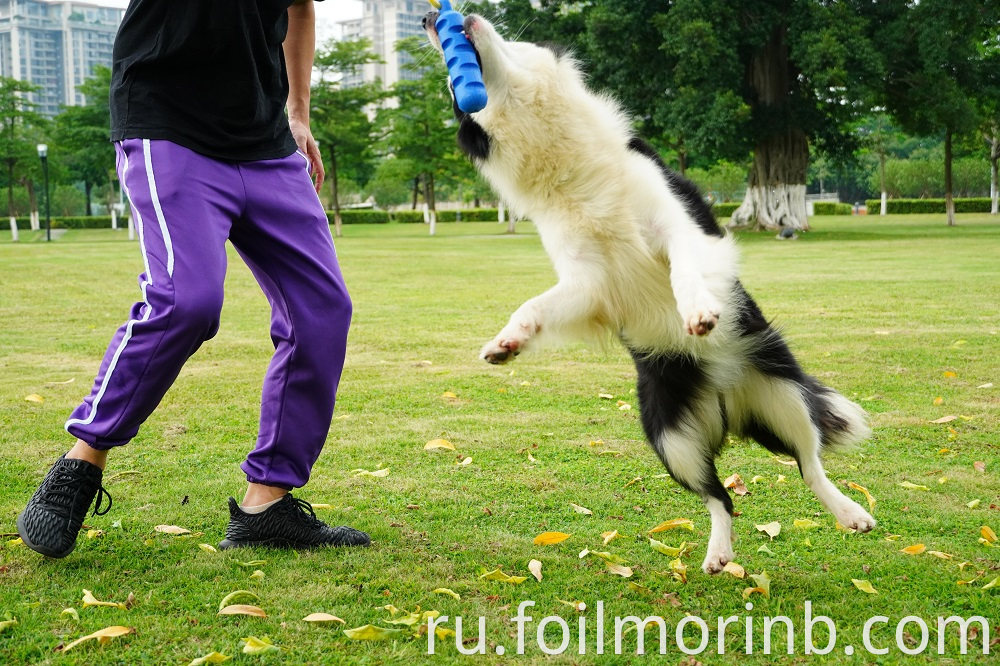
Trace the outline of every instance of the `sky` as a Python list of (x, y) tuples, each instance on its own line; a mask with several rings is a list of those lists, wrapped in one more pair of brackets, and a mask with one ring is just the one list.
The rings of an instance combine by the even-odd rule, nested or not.
[[(362, 0), (327, 0), (315, 3), (317, 19), (317, 35), (319, 43), (333, 37), (340, 37), (340, 27), (336, 25), (338, 21), (354, 19), (362, 17)], [(100, 4), (125, 8), (128, 4), (128, 0), (106, 0)]]

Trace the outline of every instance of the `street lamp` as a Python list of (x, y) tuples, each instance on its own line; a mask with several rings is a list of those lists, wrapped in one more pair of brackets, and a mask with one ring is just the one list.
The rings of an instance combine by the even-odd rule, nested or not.
[(49, 189), (48, 171), (47, 162), (47, 150), (48, 148), (46, 144), (37, 144), (37, 151), (42, 163), (44, 178), (45, 199), (46, 205), (46, 233), (47, 241), (51, 241), (50, 224), (50, 212)]

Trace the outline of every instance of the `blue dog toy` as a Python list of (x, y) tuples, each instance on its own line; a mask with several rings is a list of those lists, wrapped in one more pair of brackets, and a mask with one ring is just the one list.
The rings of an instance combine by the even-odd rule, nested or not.
[(431, 4), (440, 10), (435, 26), (440, 40), (458, 108), (465, 113), (475, 113), (485, 108), (487, 101), (487, 94), (475, 51), (463, 32), (463, 15), (452, 9), (450, 0), (430, 0)]

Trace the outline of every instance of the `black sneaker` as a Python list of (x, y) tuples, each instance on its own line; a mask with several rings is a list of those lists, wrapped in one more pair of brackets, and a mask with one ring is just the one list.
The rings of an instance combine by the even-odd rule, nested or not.
[(262, 546), (288, 548), (310, 548), (324, 546), (368, 546), (371, 538), (364, 532), (345, 526), (333, 528), (317, 519), (310, 503), (293, 497), (289, 492), (276, 503), (261, 513), (251, 514), (244, 512), (234, 498), (229, 498), (230, 520), (226, 532), (226, 537), (219, 545), (219, 550), (252, 546)]
[[(67, 459), (63, 455), (53, 466), (16, 521), (18, 532), (25, 545), (37, 552), (53, 558), (63, 558), (74, 550), (78, 533), (94, 498), (98, 496), (93, 515), (103, 515), (111, 509), (111, 497), (101, 484), (103, 473), (100, 467), (83, 460)], [(102, 508), (103, 498), (107, 498), (107, 506)]]

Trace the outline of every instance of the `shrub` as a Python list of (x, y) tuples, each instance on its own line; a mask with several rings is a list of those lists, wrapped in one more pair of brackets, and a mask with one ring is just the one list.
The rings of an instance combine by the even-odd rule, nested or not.
[[(470, 208), (461, 210), (461, 221), (466, 222), (496, 222), (498, 219), (498, 209), (494, 208)], [(454, 210), (438, 211), (438, 222), (453, 222), (457, 221), (457, 214), (459, 211)]]
[(851, 215), (853, 211), (852, 205), (847, 203), (829, 202), (818, 201), (813, 204), (813, 209), (814, 215)]
[[(341, 209), (341, 219), (343, 224), (384, 224), (389, 222), (390, 218), (388, 212), (384, 211), (365, 209)], [(335, 221), (335, 212), (329, 209), (326, 213), (330, 224), (333, 225)]]
[[(887, 214), (940, 214), (946, 212), (946, 204), (944, 199), (887, 199)], [(958, 198), (954, 199), (956, 213), (989, 213), (991, 203), (989, 197), (979, 198)], [(880, 199), (870, 199), (865, 202), (870, 214), (877, 214), (880, 210)]]
[[(53, 217), (51, 220), (51, 228), (76, 229), (96, 229), (111, 228), (112, 222), (111, 216), (68, 216), (66, 217)], [(119, 228), (127, 228), (128, 220), (124, 217), (118, 217), (118, 224)], [(44, 215), (43, 214), (41, 222), (43, 229), (45, 222)]]
[(732, 202), (728, 203), (717, 203), (712, 206), (713, 213), (717, 219), (730, 217), (741, 204), (741, 202)]

